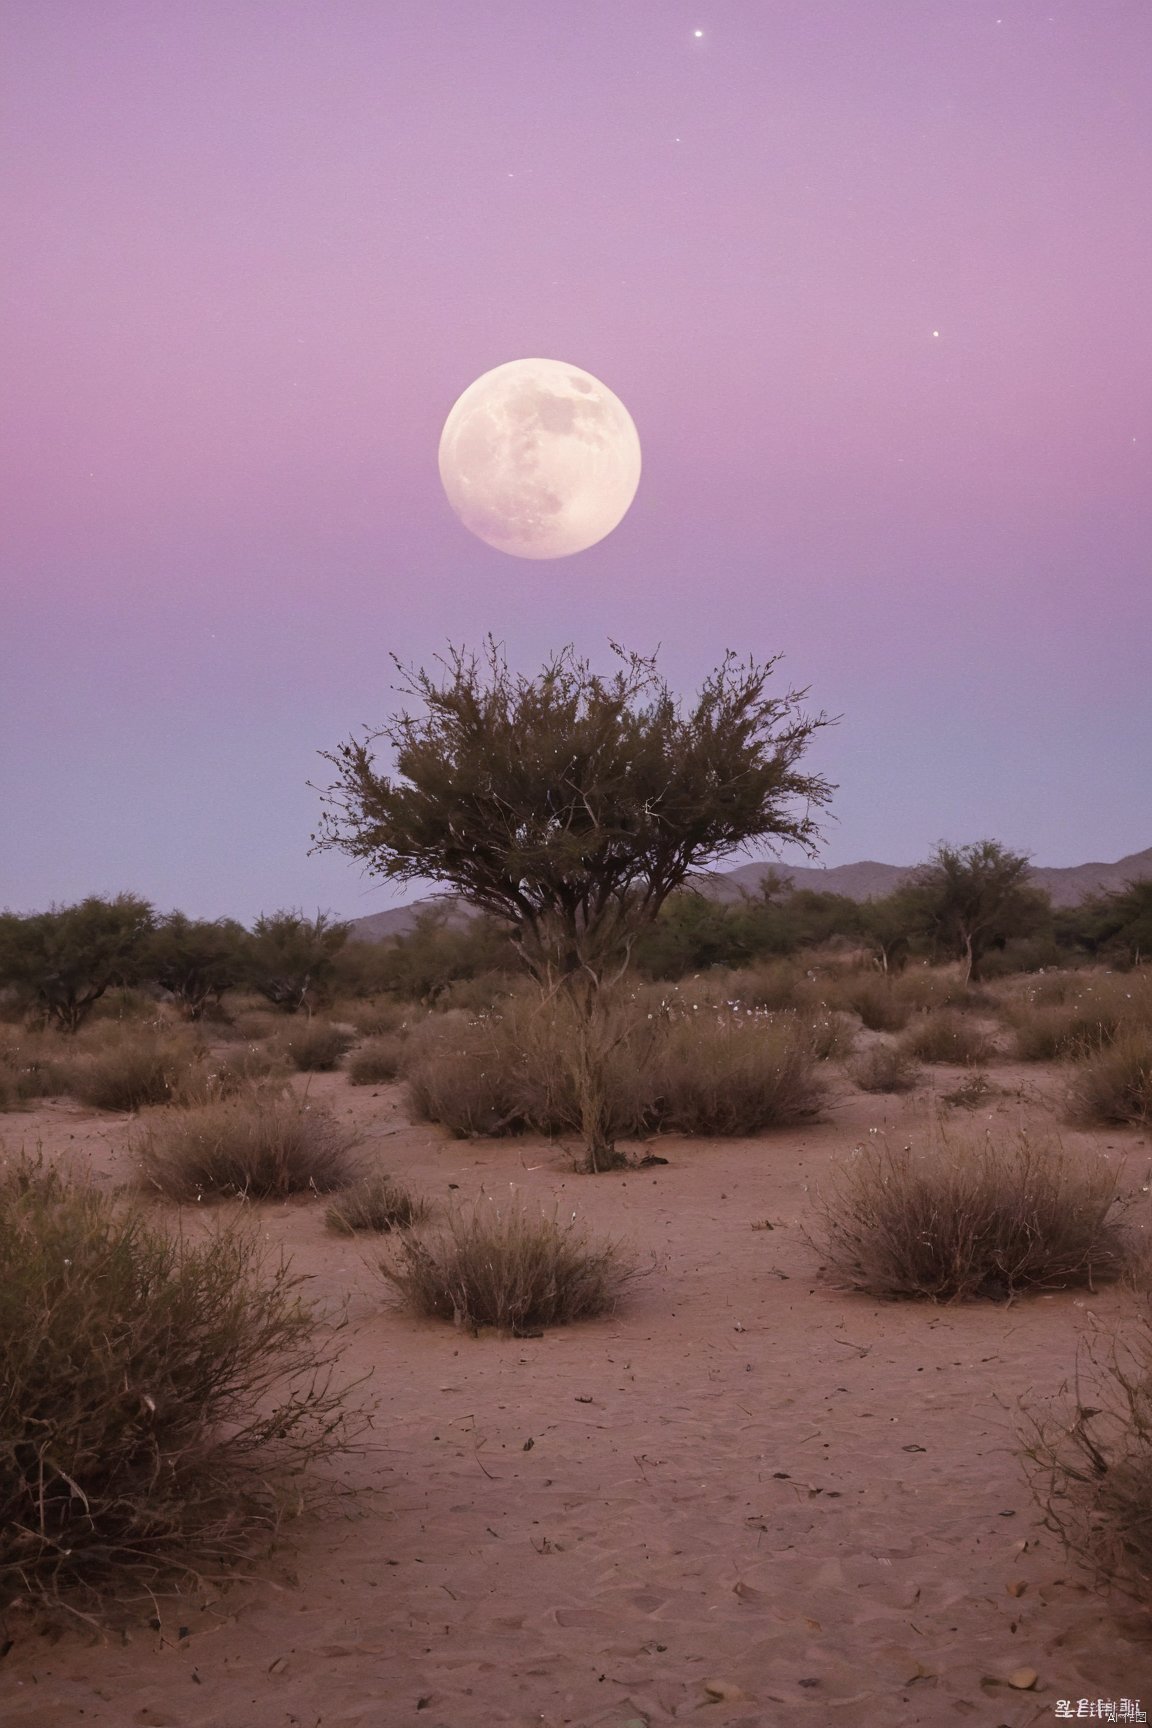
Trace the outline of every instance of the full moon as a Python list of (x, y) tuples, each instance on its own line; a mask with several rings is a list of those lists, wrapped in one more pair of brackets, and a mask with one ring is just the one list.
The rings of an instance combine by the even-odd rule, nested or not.
[(634, 498), (641, 471), (640, 445), (635, 426), (624, 404), (598, 379), (574, 365), (548, 359), (530, 358), (510, 361), (480, 376), (458, 399), (447, 418), (439, 445), (439, 471), (450, 505), (468, 529), (486, 543), (513, 556), (532, 559), (560, 558), (598, 543), (620, 523)]

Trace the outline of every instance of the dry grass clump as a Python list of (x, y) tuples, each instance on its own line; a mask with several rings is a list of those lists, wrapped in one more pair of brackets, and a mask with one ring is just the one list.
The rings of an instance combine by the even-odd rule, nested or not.
[(917, 1297), (946, 1302), (982, 1297), (1006, 1301), (1027, 1289), (1052, 1289), (1115, 1278), (1126, 1268), (1133, 1250), (1116, 1214), (1119, 1204), (1116, 1175), (1103, 1160), (1089, 1167), (1070, 1158), (1056, 1140), (1034, 1140), (1021, 1132), (1007, 1142), (991, 1136), (938, 1137), (936, 1145), (896, 1147), (880, 1137), (858, 1148), (841, 1171), (837, 1187), (821, 1206), (821, 1235), (830, 1270), (850, 1286), (884, 1298)]
[(14, 1031), (0, 1038), (0, 1111), (15, 1109), (37, 1098), (57, 1095), (67, 1090), (68, 1064), (61, 1054), (59, 1040), (53, 1033)]
[(356, 1425), (333, 1378), (332, 1339), (298, 1295), (299, 1281), (282, 1262), (269, 1265), (251, 1236), (223, 1230), (193, 1244), (155, 1229), (140, 1213), (90, 1186), (66, 1179), (35, 1158), (0, 1160), (0, 1607), (18, 1598), (98, 1607), (107, 1600), (146, 1595), (159, 1580), (201, 1577), (244, 1556), (274, 1533), (309, 1464), (346, 1446)]
[[(284, 1030), (286, 1018), (284, 1014), (269, 1009), (243, 1006), (232, 1009), (230, 1024), (230, 1035), (244, 1042), (260, 1042), (277, 1036)], [(221, 1032), (227, 1031), (222, 1027)]]
[(368, 1000), (342, 999), (332, 1004), (331, 1018), (339, 1022), (346, 1022), (354, 1026), (358, 1035), (363, 1038), (375, 1037), (397, 1032), (413, 1017), (411, 1008), (388, 997)]
[(205, 1048), (194, 1039), (151, 1026), (111, 1031), (89, 1041), (68, 1066), (68, 1091), (81, 1103), (104, 1111), (136, 1111), (146, 1106), (184, 1103), (205, 1087)]
[(811, 1029), (794, 1014), (768, 1015), (704, 1012), (668, 1020), (654, 1043), (645, 1081), (651, 1099), (646, 1118), (655, 1128), (691, 1135), (742, 1136), (811, 1119), (819, 1114), (825, 1099), (825, 1085), (817, 1070)]
[(768, 961), (755, 966), (715, 972), (700, 980), (682, 981), (679, 988), (683, 991), (690, 987), (704, 990), (713, 1005), (735, 1002), (747, 1009), (775, 1012), (812, 1006), (816, 997), (804, 972), (794, 963)]
[(1015, 1005), (1008, 1010), (1008, 1018), (1013, 1030), (1014, 1051), (1019, 1060), (1044, 1062), (1082, 1056), (1111, 1042), (1116, 1036), (1120, 1023), (1117, 1014), (1106, 1011), (1095, 1012), (1076, 1003), (1066, 1003), (1062, 1005)]
[(353, 1034), (328, 1020), (295, 1018), (289, 1029), (283, 1030), (274, 1045), (276, 1053), (300, 1072), (327, 1072), (337, 1068), (342, 1058), (354, 1041)]
[(345, 1190), (326, 1209), (325, 1220), (329, 1229), (339, 1234), (349, 1235), (358, 1232), (387, 1232), (409, 1228), (426, 1220), (431, 1210), (427, 1201), (414, 1196), (397, 1181), (381, 1173), (364, 1175)]
[(282, 1089), (288, 1082), (288, 1067), (277, 1054), (256, 1044), (248, 1044), (242, 1048), (207, 1060), (201, 1079), (202, 1083), (184, 1098), (185, 1103), (206, 1103), (235, 1096), (255, 1086), (267, 1090), (274, 1087)]
[(1113, 1044), (1099, 1050), (1078, 1064), (1068, 1090), (1067, 1110), (1070, 1120), (1086, 1125), (1129, 1124), (1149, 1124), (1152, 1120), (1152, 1034), (1137, 1027), (1119, 1036)]
[(173, 1200), (193, 1200), (232, 1195), (254, 1199), (283, 1198), (300, 1192), (326, 1193), (351, 1183), (356, 1173), (351, 1154), (357, 1136), (340, 1125), (328, 1111), (299, 1098), (262, 1091), (169, 1113), (151, 1124), (136, 1146), (145, 1182)]
[[(653, 996), (646, 991), (612, 1004), (598, 1030), (609, 1130), (614, 1139), (634, 1139), (655, 1131), (710, 1135), (743, 1135), (812, 1118), (822, 1106), (825, 1086), (816, 1071), (818, 1031), (793, 1013), (773, 1015), (687, 1002), (682, 995)], [(420, 1117), (441, 1122), (457, 1135), (510, 1133), (528, 1130), (551, 1134), (576, 1133), (581, 1126), (580, 1097), (571, 1059), (575, 1035), (570, 1012), (561, 999), (511, 998), (498, 1013), (473, 1021), (435, 1019), (415, 1030), (404, 1065), (411, 1106)]]
[(924, 1062), (968, 1065), (988, 1061), (996, 1055), (995, 1041), (986, 1033), (953, 1009), (920, 1012), (901, 1039), (902, 1048), (911, 1056)]
[(1098, 1328), (1083, 1351), (1074, 1388), (1063, 1388), (1067, 1402), (1043, 1412), (1029, 1411), (1024, 1451), (1034, 1493), (1044, 1510), (1047, 1524), (1060, 1536), (1070, 1554), (1095, 1570), (1097, 1577), (1152, 1606), (1152, 1321), (1145, 1292), (1144, 1310), (1126, 1333)]
[(383, 1033), (367, 1040), (354, 1050), (346, 1065), (346, 1071), (350, 1082), (355, 1085), (369, 1085), (394, 1081), (399, 1076), (405, 1053), (406, 1038), (398, 1033)]
[(521, 1334), (610, 1312), (637, 1272), (634, 1264), (614, 1242), (593, 1243), (576, 1224), (511, 1203), (501, 1206), (485, 1196), (471, 1207), (454, 1212), (438, 1235), (422, 1239), (407, 1235), (399, 1238), (399, 1263), (381, 1263), (380, 1274), (405, 1305), (419, 1315), (447, 1320), (475, 1332), (484, 1325)]
[(915, 1060), (906, 1050), (895, 1044), (877, 1044), (860, 1056), (851, 1066), (850, 1073), (857, 1086), (867, 1092), (892, 1094), (914, 1090), (922, 1079), (922, 1072)]
[(898, 1032), (906, 1026), (913, 1008), (895, 978), (881, 976), (874, 972), (863, 972), (843, 977), (829, 985), (829, 1001), (839, 1008), (857, 1014), (867, 1029), (882, 1032)]

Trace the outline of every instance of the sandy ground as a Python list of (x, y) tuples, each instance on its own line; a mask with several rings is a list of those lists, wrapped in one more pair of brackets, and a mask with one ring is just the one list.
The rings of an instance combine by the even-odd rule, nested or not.
[[(297, 1524), (261, 1576), (206, 1605), (164, 1602), (159, 1632), (144, 1623), (96, 1644), (82, 1631), (54, 1641), (20, 1628), (0, 1670), (0, 1720), (6, 1728), (443, 1728), (659, 1724), (687, 1719), (734, 1728), (793, 1723), (1030, 1725), (1054, 1720), (1057, 1699), (1142, 1699), (1152, 1715), (1152, 1625), (1095, 1593), (1042, 1525), (1017, 1456), (1018, 1406), (1058, 1392), (1090, 1316), (1120, 1317), (1129, 1299), (1120, 1292), (1045, 1295), (1009, 1307), (885, 1304), (823, 1286), (801, 1226), (812, 1218), (809, 1187), (872, 1128), (923, 1125), (931, 1097), (870, 1098), (841, 1083), (825, 1123), (747, 1141), (662, 1141), (667, 1166), (596, 1178), (575, 1175), (562, 1149), (541, 1141), (460, 1143), (405, 1120), (398, 1088), (354, 1089), (340, 1075), (313, 1077), (310, 1090), (356, 1120), (372, 1158), (436, 1201), (515, 1188), (633, 1243), (650, 1271), (613, 1318), (525, 1340), (463, 1334), (391, 1309), (371, 1266), (373, 1242), (332, 1237), (318, 1202), (255, 1209), (270, 1239), (287, 1247), (318, 1299), (351, 1301), (350, 1373), (374, 1370), (369, 1394), (378, 1406), (372, 1449), (340, 1467), (359, 1492), (334, 1515)], [(131, 1123), (59, 1102), (0, 1121), (0, 1139), (73, 1156), (107, 1183), (129, 1178)], [(993, 1077), (1011, 1090), (975, 1120), (1040, 1120), (1056, 1076), (999, 1065)], [(1123, 1131), (1078, 1139), (1126, 1159), (1131, 1182), (1147, 1181), (1148, 1137)], [(1007, 1684), (1023, 1668), (1039, 1676), (1027, 1692)], [(955, 1086), (955, 1071), (937, 1069), (934, 1084)]]

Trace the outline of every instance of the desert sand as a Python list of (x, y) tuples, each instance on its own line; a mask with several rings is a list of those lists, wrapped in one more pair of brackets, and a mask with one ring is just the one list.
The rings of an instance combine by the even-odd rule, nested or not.
[[(537, 1139), (462, 1143), (404, 1117), (401, 1087), (354, 1088), (339, 1074), (311, 1077), (310, 1090), (363, 1129), (365, 1155), (437, 1202), (512, 1189), (632, 1244), (648, 1270), (613, 1317), (527, 1339), (469, 1334), (399, 1313), (372, 1269), (380, 1239), (333, 1237), (317, 1200), (248, 1209), (271, 1242), (286, 1247), (318, 1301), (351, 1305), (347, 1373), (374, 1372), (363, 1394), (377, 1409), (367, 1450), (340, 1463), (340, 1481), (357, 1490), (324, 1515), (292, 1523), (274, 1557), (207, 1603), (168, 1598), (123, 1634), (44, 1636), (11, 1616), (12, 1647), (0, 1666), (0, 1721), (9, 1728), (464, 1728), (698, 1722), (731, 1728), (794, 1723), (1031, 1725), (1053, 1721), (1058, 1699), (1152, 1700), (1152, 1624), (1132, 1606), (1100, 1595), (1045, 1528), (1017, 1456), (1021, 1404), (1052, 1397), (1071, 1374), (1089, 1320), (1120, 1318), (1132, 1300), (1120, 1290), (1063, 1292), (996, 1307), (883, 1303), (824, 1284), (802, 1228), (813, 1220), (810, 1190), (870, 1130), (922, 1128), (932, 1104), (931, 1086), (903, 1099), (866, 1096), (840, 1081), (823, 1123), (743, 1141), (660, 1141), (668, 1165), (593, 1178), (576, 1174), (564, 1147)], [(109, 1186), (132, 1179), (131, 1122), (58, 1101), (4, 1120), (2, 1138), (74, 1160)], [(1006, 1126), (1047, 1118), (1057, 1072), (997, 1066), (992, 1076), (1006, 1092), (975, 1116)], [(1064, 1140), (1125, 1159), (1129, 1184), (1147, 1182), (1148, 1136), (1125, 1130)], [(932, 1086), (955, 1085), (955, 1070), (936, 1069)]]

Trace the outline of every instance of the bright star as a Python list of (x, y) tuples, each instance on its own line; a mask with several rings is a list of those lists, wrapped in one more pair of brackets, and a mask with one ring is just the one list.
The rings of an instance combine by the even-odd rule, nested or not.
[(694, 38), (699, 39), (703, 38), (704, 32), (698, 29), (694, 31)]

